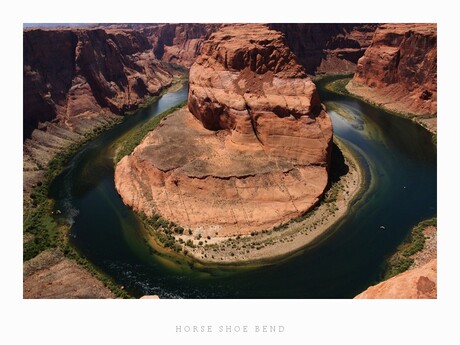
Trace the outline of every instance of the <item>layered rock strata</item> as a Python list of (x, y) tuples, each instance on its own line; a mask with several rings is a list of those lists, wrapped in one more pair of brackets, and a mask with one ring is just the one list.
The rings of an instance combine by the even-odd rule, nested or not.
[(318, 201), (327, 184), (333, 126), (320, 101), (314, 85), (285, 43), (284, 35), (263, 25), (235, 25), (222, 28), (203, 44), (202, 53), (190, 70), (190, 86), (187, 109), (183, 109), (169, 117), (147, 136), (131, 155), (124, 157), (118, 164), (115, 174), (115, 186), (126, 204), (150, 216), (157, 214), (182, 226), (206, 236), (243, 234), (272, 227), (304, 213)]
[(196, 59), (200, 54), (201, 47), (204, 41), (208, 39), (212, 33), (218, 30), (222, 24), (197, 24), (187, 23), (185, 24), (163, 24), (146, 31), (153, 44), (155, 56), (161, 60), (169, 63), (173, 63), (190, 68)]
[(385, 24), (378, 27), (373, 38), (372, 43), (358, 63), (355, 75), (347, 87), (350, 92), (395, 112), (416, 116), (425, 123), (432, 131), (436, 131), (436, 119), (425, 119), (431, 117), (435, 117), (437, 110), (437, 28), (436, 24)]
[(23, 96), (24, 180), (24, 192), (29, 191), (43, 176), (43, 170), (56, 153), (66, 148), (72, 143), (83, 139), (85, 134), (97, 128), (114, 122), (120, 114), (137, 107), (148, 98), (159, 93), (163, 87), (168, 86), (179, 73), (166, 64), (155, 58), (152, 43), (140, 33), (132, 30), (112, 29), (82, 29), (34, 30), (30, 29), (23, 32), (24, 53)]
[(137, 31), (116, 29), (105, 30), (99, 29), (79, 29), (63, 30), (26, 30), (23, 35), (24, 53), (24, 138), (28, 138), (39, 122), (49, 121), (57, 118), (58, 122), (67, 124), (68, 128), (78, 127), (78, 118), (98, 117), (103, 113), (120, 114), (137, 106), (147, 97), (157, 94), (162, 87), (171, 83), (175, 72), (155, 58), (152, 45), (147, 38)]

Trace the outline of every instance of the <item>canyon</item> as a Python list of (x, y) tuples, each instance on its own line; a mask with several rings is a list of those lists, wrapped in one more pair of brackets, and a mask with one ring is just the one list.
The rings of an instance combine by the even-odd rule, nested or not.
[(203, 44), (202, 53), (190, 68), (188, 110), (182, 110), (164, 120), (156, 130), (152, 131), (134, 151), (119, 162), (115, 174), (115, 184), (124, 202), (134, 209), (150, 217), (156, 214), (203, 236), (224, 236), (244, 234), (271, 228), (303, 214), (318, 202), (328, 182), (328, 170), (332, 140), (332, 125), (319, 99), (316, 88), (285, 43), (282, 34), (263, 25), (240, 25), (224, 27)]
[(346, 87), (349, 92), (386, 109), (410, 117), (431, 131), (435, 133), (437, 128), (437, 28), (436, 24), (384, 24), (379, 26), (375, 32), (372, 43), (366, 51), (363, 57), (359, 59), (353, 79)]
[[(27, 196), (35, 185), (44, 178), (44, 170), (54, 156), (74, 143), (83, 141), (86, 136), (99, 128), (103, 129), (121, 120), (120, 115), (135, 109), (186, 73), (199, 54), (202, 44), (210, 35), (221, 27), (232, 24), (116, 24), (92, 25), (79, 28), (26, 28), (23, 33), (24, 59), (23, 88), (24, 92), (23, 103), (23, 147), (24, 203), (29, 204), (30, 200)], [(369, 44), (375, 24), (271, 24), (273, 28), (282, 31), (286, 36), (287, 43), (298, 57), (300, 62), (309, 74), (351, 72)]]
[[(133, 152), (119, 163), (115, 177), (117, 187), (125, 203), (148, 216), (161, 216), (202, 236), (217, 237), (244, 235), (272, 228), (302, 215), (318, 203), (328, 182), (332, 136), (332, 126), (313, 84), (308, 76), (355, 73), (347, 88), (349, 92), (374, 104), (409, 117), (436, 133), (437, 81), (436, 24), (278, 24), (264, 25), (202, 24), (112, 24), (70, 29), (24, 29), (23, 119), (24, 195), (25, 207), (30, 204), (30, 193), (44, 177), (48, 164), (57, 153), (120, 121), (129, 112), (135, 110), (189, 73), (190, 90), (188, 106), (165, 119)], [(114, 297), (109, 291), (74, 262), (56, 254), (48, 271), (42, 267), (25, 276), (24, 291), (26, 298), (60, 297)], [(365, 298), (382, 298), (393, 295), (389, 286), (416, 287), (410, 298), (434, 298), (436, 291), (436, 260), (422, 269), (393, 278), (389, 284), (364, 294)], [(59, 270), (68, 270), (76, 282), (81, 278), (95, 289), (73, 291), (72, 279), (66, 281), (64, 290), (42, 291)]]

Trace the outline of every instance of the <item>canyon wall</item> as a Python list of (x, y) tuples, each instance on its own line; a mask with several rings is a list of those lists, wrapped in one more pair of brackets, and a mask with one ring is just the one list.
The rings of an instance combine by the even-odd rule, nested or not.
[(190, 68), (196, 58), (200, 54), (202, 43), (209, 38), (210, 35), (221, 27), (221, 24), (189, 24), (164, 24), (145, 30), (151, 40), (154, 47), (155, 56), (159, 59), (166, 62), (176, 64)]
[(267, 229), (301, 215), (317, 203), (327, 184), (332, 138), (332, 124), (320, 102), (315, 86), (286, 44), (282, 34), (263, 25), (228, 25), (212, 35), (203, 45), (201, 54), (190, 69), (188, 107), (171, 115), (146, 137), (131, 155), (124, 157), (117, 166), (115, 174), (116, 187), (126, 205), (149, 216), (157, 214), (203, 236), (227, 236)]
[(378, 27), (371, 44), (359, 61), (353, 79), (347, 86), (348, 91), (385, 108), (398, 113), (406, 114), (421, 122), (432, 131), (436, 131), (437, 93), (437, 29), (436, 24), (385, 24)]
[(366, 49), (371, 43), (377, 24), (354, 24), (350, 23), (344, 24), (314, 24), (300, 23), (301, 24), (290, 23), (286, 24), (278, 23), (269, 26), (284, 33), (286, 37), (286, 42), (297, 57), (309, 75), (344, 73), (354, 73), (357, 61), (362, 57)]
[(139, 32), (130, 30), (75, 29), (73, 30), (25, 30), (23, 35), (24, 51), (24, 134), (24, 138), (28, 138), (39, 123), (56, 119), (60, 123), (65, 123), (68, 128), (78, 127), (78, 119), (96, 117), (103, 113), (120, 114), (137, 106), (148, 97), (159, 93), (162, 87), (171, 83), (175, 72), (168, 66), (163, 64), (154, 56), (151, 42)]
[[(23, 35), (24, 53), (23, 96), (24, 178), (24, 191), (29, 190), (43, 175), (43, 170), (55, 154), (72, 143), (83, 139), (85, 133), (114, 122), (118, 115), (135, 108), (149, 97), (158, 93), (163, 86), (169, 85), (179, 73), (173, 66), (179, 65), (189, 69), (201, 50), (204, 42), (217, 29), (233, 24), (104, 24), (84, 28), (60, 29), (25, 29)], [(365, 24), (272, 24), (271, 26), (284, 33), (286, 43), (297, 56), (298, 62), (311, 74), (320, 73), (349, 72), (368, 44), (370, 34), (376, 26)]]
[(24, 192), (30, 191), (33, 186), (43, 178), (44, 170), (56, 153), (64, 149), (74, 142), (82, 140), (86, 134), (97, 128), (114, 123), (119, 115), (142, 104), (149, 97), (159, 94), (163, 87), (170, 85), (182, 73), (156, 58), (154, 54), (152, 42), (140, 32), (134, 30), (113, 28), (107, 29), (95, 28), (91, 29), (26, 29), (23, 34), (24, 56), (23, 89), (23, 122)]
[(162, 61), (183, 66), (189, 68), (200, 53), (202, 42), (208, 39), (211, 34), (219, 29), (223, 24), (209, 24), (187, 23), (173, 23), (151, 24), (145, 23), (143, 24), (129, 23), (127, 24), (100, 24), (94, 25), (94, 28), (109, 29), (117, 29), (132, 30), (137, 32), (146, 38), (150, 43), (156, 58)]
[[(147, 97), (156, 94), (161, 87), (170, 83), (174, 72), (170, 66), (164, 65), (161, 61), (183, 66), (189, 68), (199, 54), (203, 43), (211, 34), (226, 24), (105, 24), (91, 28), (57, 29), (26, 29), (23, 36), (24, 50), (24, 78), (23, 83), (24, 95), (23, 99), (24, 111), (24, 139), (29, 138), (32, 132), (39, 124), (56, 119), (61, 123), (65, 123), (67, 129), (74, 130), (78, 125), (77, 117), (86, 118), (97, 117), (103, 113), (119, 114), (138, 105)], [(273, 24), (270, 26), (285, 34), (286, 42), (309, 74), (323, 73), (348, 72), (353, 70), (356, 62), (370, 42), (375, 25), (369, 24)]]

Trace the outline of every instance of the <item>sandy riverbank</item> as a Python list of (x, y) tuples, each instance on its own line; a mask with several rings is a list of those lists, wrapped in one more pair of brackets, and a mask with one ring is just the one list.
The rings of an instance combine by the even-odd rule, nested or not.
[[(327, 235), (330, 228), (345, 216), (353, 200), (360, 192), (363, 180), (363, 175), (356, 158), (350, 150), (343, 143), (336, 139), (336, 143), (343, 155), (345, 163), (348, 168), (348, 172), (340, 177), (327, 191), (323, 200), (312, 210), (304, 216), (269, 230), (254, 232), (246, 236), (218, 237), (204, 237), (193, 235), (175, 235), (176, 243), (180, 243), (183, 248), (181, 252), (172, 254), (175, 258), (185, 253), (190, 260), (205, 265), (237, 265), (266, 264), (287, 257), (306, 246)], [(166, 253), (164, 249), (160, 248), (152, 231), (148, 241), (150, 245), (161, 252)]]

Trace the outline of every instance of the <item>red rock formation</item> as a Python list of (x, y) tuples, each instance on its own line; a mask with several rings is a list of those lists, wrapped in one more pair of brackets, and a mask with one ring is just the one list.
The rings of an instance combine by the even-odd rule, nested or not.
[(317, 202), (327, 184), (327, 174), (332, 136), (332, 125), (319, 100), (316, 88), (285, 43), (283, 35), (263, 25), (237, 25), (224, 27), (203, 44), (202, 53), (190, 70), (189, 112), (184, 109), (171, 116), (145, 138), (132, 154), (122, 159), (116, 168), (115, 185), (126, 204), (149, 215), (155, 213), (204, 235), (220, 235), (245, 234), (251, 231), (272, 227), (304, 213)]
[(359, 60), (356, 72), (352, 81), (347, 87), (349, 91), (373, 102), (399, 113), (409, 113), (415, 115), (434, 115), (437, 111), (437, 33), (436, 24), (384, 24), (378, 28), (373, 38), (371, 46), (367, 49), (363, 57)]
[(328, 73), (354, 73), (358, 59), (363, 56), (364, 52), (370, 44), (377, 25), (373, 24), (312, 24), (302, 23), (298, 24), (294, 23), (278, 23), (276, 24), (270, 24), (270, 27), (285, 33), (287, 43), (306, 70), (308, 74), (313, 75)]
[[(73, 130), (79, 125), (70, 123), (75, 116), (93, 117), (107, 111), (118, 114), (139, 104), (145, 97), (156, 93), (160, 87), (171, 80), (171, 71), (160, 64), (158, 60), (190, 67), (199, 53), (203, 42), (223, 24), (111, 24), (87, 28), (35, 30), (27, 28), (24, 33), (24, 138), (29, 137), (38, 124), (61, 117), (60, 122), (70, 124), (65, 128)], [(346, 72), (354, 69), (354, 64), (367, 46), (375, 26), (366, 24), (271, 24), (274, 28), (285, 33), (288, 44), (310, 74), (329, 72)]]
[(369, 288), (354, 298), (358, 299), (406, 299), (437, 298), (437, 259), (433, 259), (426, 264), (420, 267), (409, 270)]
[(23, 35), (24, 47), (24, 138), (29, 137), (33, 129), (37, 128), (38, 123), (55, 119), (62, 124), (67, 124), (66, 128), (78, 130), (78, 123), (73, 120), (80, 118), (100, 117), (101, 113), (110, 113), (119, 114), (138, 105), (148, 96), (157, 94), (162, 87), (171, 83), (174, 74), (156, 59), (152, 51), (152, 44), (140, 33), (130, 30), (75, 29), (73, 30), (25, 30)]
[[(272, 156), (277, 156), (312, 164), (324, 164), (327, 160), (324, 143), (318, 141), (330, 127), (330, 122), (324, 111), (313, 83), (307, 78), (303, 68), (298, 64), (294, 55), (285, 44), (283, 36), (276, 31), (268, 31), (266, 26), (251, 25), (249, 31), (244, 31), (245, 26), (241, 26), (224, 28), (213, 35), (212, 39), (204, 43), (201, 56), (197, 60), (190, 71), (190, 81), (188, 105), (190, 111), (202, 122), (204, 127), (212, 130), (231, 129), (231, 142), (236, 145), (242, 145), (246, 150), (249, 145), (262, 145), (266, 153)], [(330, 134), (324, 141), (329, 142)]]
[(145, 37), (151, 43), (156, 58), (165, 62), (177, 64), (188, 68), (192, 65), (196, 58), (200, 54), (201, 44), (208, 39), (211, 34), (219, 29), (224, 24), (207, 24), (189, 23), (173, 24), (169, 23), (161, 24), (138, 24), (132, 23), (130, 24), (104, 24), (96, 25), (95, 28), (110, 29), (119, 29), (132, 30), (136, 31)]
[(155, 56), (165, 62), (178, 64), (189, 68), (200, 53), (202, 43), (209, 38), (209, 36), (220, 28), (221, 24), (163, 24), (145, 31), (153, 42), (154, 48)]

